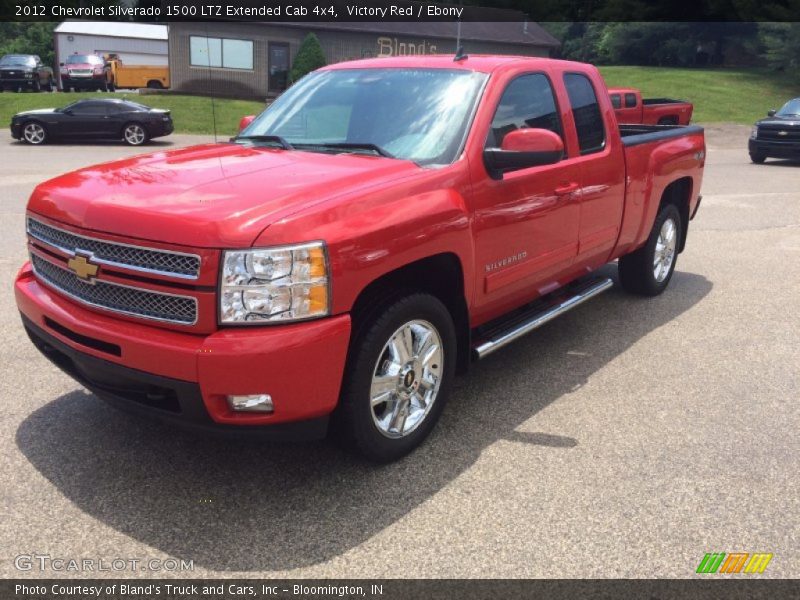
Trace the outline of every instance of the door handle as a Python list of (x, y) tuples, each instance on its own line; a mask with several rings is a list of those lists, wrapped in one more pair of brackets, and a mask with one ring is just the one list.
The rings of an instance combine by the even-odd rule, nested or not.
[(572, 183), (565, 184), (556, 188), (554, 192), (556, 195), (561, 196), (572, 194), (580, 189), (580, 184), (576, 182), (570, 182)]

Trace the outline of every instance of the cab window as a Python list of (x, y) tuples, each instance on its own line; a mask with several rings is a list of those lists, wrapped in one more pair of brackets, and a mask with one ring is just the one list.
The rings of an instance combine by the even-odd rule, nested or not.
[(612, 105), (614, 109), (620, 109), (621, 107), (621, 98), (619, 94), (613, 94), (612, 93), (611, 98)]
[(571, 111), (574, 119), (577, 132), (580, 151), (581, 155), (602, 151), (605, 145), (605, 129), (596, 94), (590, 80), (585, 75), (578, 73), (565, 73), (564, 82), (570, 102)]
[(637, 103), (636, 94), (632, 93), (626, 93), (625, 96), (625, 104), (626, 108), (631, 108), (636, 107)]
[(505, 90), (498, 104), (486, 142), (486, 147), (500, 147), (506, 134), (517, 129), (531, 128), (549, 129), (563, 138), (561, 122), (552, 87), (548, 78), (540, 73), (519, 76), (510, 83)]

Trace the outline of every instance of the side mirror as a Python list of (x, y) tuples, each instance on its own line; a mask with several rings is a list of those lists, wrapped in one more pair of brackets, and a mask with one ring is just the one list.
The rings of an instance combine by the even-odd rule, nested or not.
[(554, 164), (562, 159), (564, 151), (563, 141), (560, 136), (549, 130), (534, 128), (528, 129), (517, 129), (506, 134), (500, 148), (488, 148), (484, 150), (484, 161), (488, 170), (493, 177), (501, 177), (503, 173), (535, 166)]
[(255, 119), (255, 115), (250, 115), (242, 117), (239, 123), (239, 132), (243, 131), (246, 127), (250, 125), (251, 122)]
[(767, 111), (767, 116), (769, 117), (773, 117), (775, 116), (777, 111), (774, 109)]

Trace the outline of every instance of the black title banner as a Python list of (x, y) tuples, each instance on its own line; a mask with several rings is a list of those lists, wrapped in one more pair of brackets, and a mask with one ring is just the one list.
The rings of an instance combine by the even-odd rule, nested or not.
[(58, 21), (68, 19), (157, 21), (164, 22), (183, 20), (215, 20), (321, 22), (399, 21), (408, 22), (463, 21), (467, 22), (558, 21), (794, 21), (800, 19), (800, 0), (776, 0), (766, 3), (737, 0), (572, 0), (541, 1), (533, 0), (466, 0), (458, 2), (427, 2), (408, 0), (46, 0), (0, 0), (0, 18), (7, 21), (20, 20)]
[(800, 580), (725, 579), (657, 580), (343, 580), (193, 580), (177, 579), (155, 580), (83, 580), (79, 579), (49, 580), (20, 579), (0, 581), (0, 598), (8, 600), (86, 600), (93, 598), (104, 600), (264, 600), (268, 599), (315, 600), (339, 598), (377, 600), (433, 599), (462, 600), (500, 598), (509, 600), (545, 598), (549, 600), (648, 598), (653, 600), (680, 599), (718, 599), (730, 600), (767, 598), (777, 600), (797, 598), (800, 593)]

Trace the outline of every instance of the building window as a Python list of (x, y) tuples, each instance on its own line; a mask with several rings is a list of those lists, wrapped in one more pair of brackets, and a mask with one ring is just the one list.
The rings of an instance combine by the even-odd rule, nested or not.
[(190, 36), (190, 65), (195, 66), (253, 70), (253, 42), (249, 40), (230, 39), (195, 36)]

